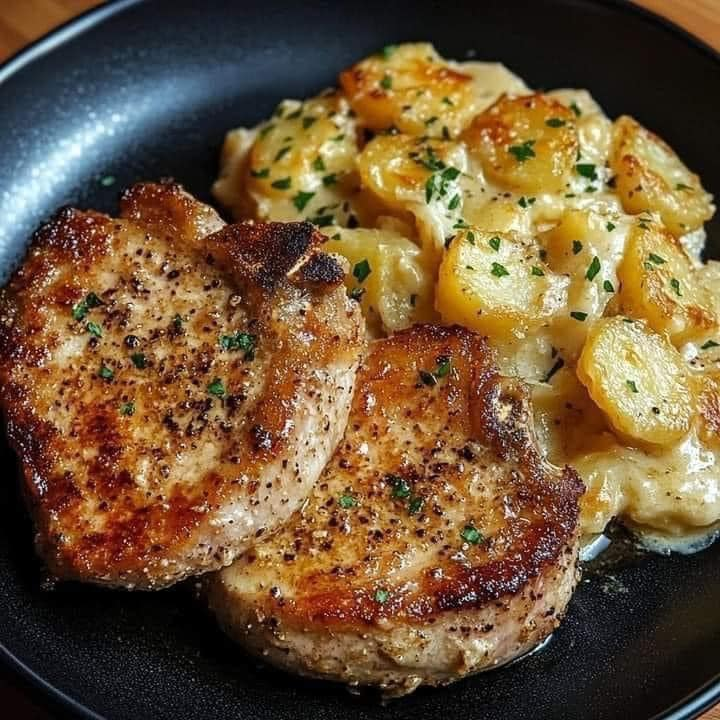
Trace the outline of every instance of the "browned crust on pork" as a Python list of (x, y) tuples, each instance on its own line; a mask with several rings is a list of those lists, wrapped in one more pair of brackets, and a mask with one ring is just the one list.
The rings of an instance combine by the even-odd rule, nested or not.
[[(292, 590), (287, 598), (272, 592), (258, 599), (261, 615), (288, 629), (332, 627), (360, 631), (382, 621), (422, 623), (448, 612), (479, 608), (521, 594), (544, 573), (573, 564), (577, 546), (579, 500), (584, 485), (570, 467), (558, 472), (545, 464), (532, 435), (527, 389), (520, 383), (499, 376), (484, 339), (460, 327), (422, 326), (403, 331), (375, 346), (360, 373), (346, 435), (294, 529), (286, 528), (275, 538), (246, 553), (228, 573), (244, 565), (251, 576), (276, 562), (285, 564), (278, 572)], [(454, 452), (460, 463), (482, 462), (477, 468), (483, 473), (487, 460), (476, 460), (467, 444), (445, 446), (445, 435), (452, 439), (467, 438), (492, 449), (495, 463), (504, 463), (508, 468), (490, 504), (502, 506), (504, 493), (515, 514), (500, 521), (500, 513), (486, 518), (501, 523), (486, 543), (465, 549), (466, 561), (450, 562), (449, 557), (458, 549), (458, 528), (445, 528), (431, 516), (444, 513), (441, 504), (425, 508), (429, 523), (407, 517), (407, 504), (388, 499), (388, 487), (383, 478), (392, 475), (405, 477), (418, 494), (443, 494), (442, 483), (455, 481), (455, 468), (448, 462), (436, 464), (436, 452)], [(417, 544), (425, 527), (438, 538), (436, 564), (408, 583), (394, 582), (390, 572), (372, 582), (363, 582), (364, 565), (389, 562), (383, 543), (403, 554), (405, 543)], [(370, 488), (360, 501), (360, 509), (343, 510), (324, 480), (338, 474), (359, 472)], [(422, 449), (422, 462), (402, 465), (402, 433), (395, 437), (398, 421), (408, 428), (420, 428), (427, 417), (444, 417), (444, 425), (424, 436), (421, 428), (416, 434)], [(384, 464), (378, 468), (357, 467), (352, 442), (357, 435), (372, 444), (386, 442), (381, 454)], [(432, 369), (439, 356), (452, 358), (452, 373), (430, 388), (417, 378), (418, 368)], [(373, 509), (395, 502), (394, 512), (374, 534), (364, 531), (374, 523)], [(463, 503), (463, 486), (447, 495), (447, 503)], [(313, 538), (316, 531), (328, 534), (321, 546)], [(377, 602), (378, 589), (389, 593), (386, 602)], [(331, 565), (322, 552), (333, 553), (339, 547)]]
[[(214, 211), (192, 199), (177, 184), (139, 184), (122, 195), (122, 219), (66, 208), (36, 233), (24, 263), (0, 293), (0, 407), (4, 411), (10, 443), (17, 452), (23, 468), (24, 486), (36, 523), (38, 548), (55, 576), (131, 585), (161, 586), (167, 557), (199, 552), (197, 534), (229, 500), (245, 497), (250, 504), (260, 502), (270, 490), (256, 480), (269, 462), (293, 463), (288, 431), (315, 369), (333, 361), (339, 346), (348, 345), (348, 357), (361, 348), (361, 327), (355, 310), (346, 310), (344, 301), (324, 300), (343, 279), (326, 273), (306, 283), (292, 273), (303, 265), (336, 262), (319, 251), (323, 239), (309, 224), (243, 224), (205, 236), (222, 225)], [(256, 363), (244, 362), (242, 355), (220, 356), (218, 314), (224, 308), (205, 305), (203, 296), (180, 323), (159, 314), (170, 310), (187, 277), (206, 276), (208, 294), (231, 286), (246, 314), (247, 330), (261, 338)], [(166, 290), (159, 296), (157, 327), (128, 328), (129, 304), (114, 302), (118, 292), (149, 305), (146, 287), (127, 266), (143, 268), (166, 245), (176, 269), (159, 268)], [(173, 458), (209, 436), (228, 448), (219, 467), (206, 467), (187, 483), (172, 476)], [(92, 291), (99, 291), (102, 304), (88, 317), (101, 325), (102, 339), (93, 338), (73, 317), (73, 307)], [(228, 548), (206, 547), (208, 557), (167, 572), (173, 579), (228, 563)], [(68, 335), (88, 342), (68, 369), (48, 365)], [(133, 365), (128, 337), (138, 335), (148, 363), (141, 373)], [(116, 287), (103, 287), (99, 272), (118, 266), (121, 277)], [(220, 372), (227, 391), (221, 402), (205, 390)], [(124, 255), (126, 235), (144, 238), (148, 249)], [(71, 413), (70, 431), (63, 434), (50, 416)], [(117, 408), (130, 399), (138, 408), (133, 417), (123, 416)], [(248, 401), (242, 387), (261, 383), (262, 393)], [(148, 430), (141, 449), (134, 440), (146, 425)], [(112, 379), (98, 376), (100, 364), (112, 370)], [(278, 319), (275, 308), (294, 308)], [(94, 449), (86, 463), (81, 459), (85, 448)], [(230, 296), (227, 318), (235, 316)], [(221, 403), (223, 416), (212, 417)], [(148, 482), (135, 480), (143, 472)], [(164, 483), (165, 471), (174, 482)], [(261, 377), (252, 367), (261, 364)]]

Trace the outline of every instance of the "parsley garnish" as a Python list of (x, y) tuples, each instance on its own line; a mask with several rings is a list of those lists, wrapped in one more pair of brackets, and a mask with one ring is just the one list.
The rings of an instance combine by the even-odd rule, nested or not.
[(611, 222), (607, 222), (606, 227), (606, 228), (608, 232), (612, 232), (615, 228), (616, 226)]
[(273, 130), (275, 126), (272, 124), (270, 124), (266, 126), (260, 131), (259, 136), (262, 140), (267, 134)]
[(103, 304), (99, 297), (93, 292), (89, 292), (84, 299), (76, 304), (72, 309), (72, 315), (74, 320), (78, 321), (85, 318), (91, 308), (97, 307)]
[(582, 115), (582, 111), (581, 110), (575, 101), (574, 101), (570, 103), (570, 108), (575, 114), (578, 117)]
[(683, 183), (677, 183), (675, 187), (676, 187), (676, 190), (692, 190), (692, 187), (687, 185)]
[(351, 290), (349, 294), (350, 299), (360, 303), (362, 296), (365, 292), (365, 288), (356, 287)]
[(290, 150), (290, 146), (285, 146), (278, 151), (274, 158), (273, 162), (276, 162), (283, 158)]
[(332, 214), (324, 214), (322, 215), (318, 215), (312, 218), (308, 218), (308, 222), (309, 222), (319, 227), (325, 227), (333, 224), (335, 219)]
[(448, 205), (448, 210), (453, 210), (457, 208), (459, 204), (461, 199), (459, 194), (455, 194), (451, 199)]
[(580, 241), (576, 240), (572, 242), (572, 251), (574, 255), (576, 255), (580, 253), (583, 247), (582, 243)]
[(270, 172), (269, 168), (263, 168), (258, 170), (252, 169), (250, 171), (251, 176), (257, 178), (266, 178), (269, 176)]
[(355, 507), (357, 504), (357, 499), (351, 495), (347, 494), (343, 494), (345, 495), (340, 496), (339, 501), (340, 506), (345, 509), (349, 509)]
[(441, 378), (446, 376), (450, 372), (452, 365), (452, 361), (450, 357), (444, 356), (438, 357), (436, 362), (437, 368), (434, 374), (436, 378)]
[(596, 170), (596, 165), (589, 163), (577, 163), (575, 167), (578, 174), (592, 181), (598, 180), (598, 176)]
[(682, 297), (682, 293), (680, 287), (680, 283), (678, 279), (674, 278), (673, 277), (670, 281), (670, 285), (675, 292), (679, 297)]
[(504, 276), (509, 276), (509, 272), (507, 270), (502, 264), (495, 262), (492, 263), (491, 274), (496, 277), (500, 278)]
[(219, 339), (219, 343), (222, 349), (226, 351), (235, 351), (240, 350), (244, 351), (244, 360), (253, 360), (256, 346), (257, 336), (255, 335), (243, 332), (238, 332), (232, 335), (222, 335)]
[(102, 330), (99, 324), (91, 321), (85, 325), (87, 331), (92, 335), (98, 338), (102, 338)]
[(531, 269), (531, 275), (540, 277), (545, 275), (544, 271), (539, 267), (537, 266), (532, 266)]
[(304, 129), (308, 129), (310, 127), (316, 122), (316, 118), (311, 116), (307, 116), (303, 118), (303, 120), (302, 125)]
[(614, 287), (610, 280), (605, 280), (603, 283), (603, 287), (606, 292), (613, 293), (614, 291)]
[(322, 181), (323, 185), (326, 186), (330, 186), (336, 184), (337, 180), (337, 178), (335, 173), (331, 174), (329, 174), (325, 176), (323, 176)]
[(548, 372), (543, 379), (543, 382), (548, 383), (553, 376), (564, 366), (564, 361), (562, 358), (558, 358), (558, 359), (551, 368)]
[(501, 238), (497, 236), (493, 236), (488, 242), (490, 246), (494, 251), (498, 252), (501, 244)]
[(392, 54), (396, 51), (398, 45), (390, 44), (383, 47), (380, 53), (384, 60), (388, 60)]
[(630, 380), (626, 380), (626, 383), (631, 392), (635, 393), (639, 393), (639, 391), (635, 382), (636, 381)]
[(291, 199), (294, 205), (299, 212), (303, 211), (306, 206), (309, 202), (314, 196), (316, 192), (306, 192), (301, 190)]
[(463, 529), (460, 534), (463, 540), (471, 544), (476, 545), (480, 543), (484, 540), (482, 533), (471, 524), (467, 524)]
[(108, 380), (112, 380), (114, 377), (114, 373), (112, 369), (103, 364), (102, 364), (99, 369), (98, 373), (99, 377)]
[(657, 265), (665, 264), (666, 260), (659, 255), (652, 253), (651, 252), (648, 256), (649, 260), (653, 263)]
[(374, 597), (375, 601), (380, 604), (384, 604), (389, 598), (389, 592), (384, 589), (377, 589)]
[(392, 493), (392, 497), (400, 499), (404, 499), (410, 496), (411, 492), (410, 485), (401, 476), (391, 475), (387, 479), (393, 488)]
[(371, 272), (371, 268), (369, 263), (367, 259), (365, 259), (354, 265), (353, 270), (353, 276), (357, 279), (359, 283), (363, 283), (368, 276)]
[(121, 415), (128, 416), (132, 416), (135, 412), (135, 406), (133, 402), (126, 402), (121, 404), (119, 410)]
[(529, 140), (522, 143), (523, 144), (509, 146), (508, 152), (514, 156), (518, 162), (524, 162), (536, 155), (532, 147), (535, 143), (535, 140)]
[(519, 199), (518, 203), (521, 207), (525, 209), (535, 203), (536, 199), (535, 197), (527, 197), (523, 196)]
[(594, 255), (593, 259), (587, 269), (586, 274), (586, 279), (592, 281), (596, 277), (599, 272), (601, 268), (601, 264), (599, 258)]
[(701, 346), (702, 351), (703, 350), (704, 350), (716, 347), (720, 347), (720, 343), (717, 342), (711, 339), (707, 341)]
[(566, 125), (566, 121), (560, 118), (551, 118), (546, 121), (546, 125), (553, 128), (557, 128), (562, 127)]
[(273, 188), (285, 190), (290, 188), (291, 184), (291, 177), (285, 177), (272, 182), (271, 185)]
[(144, 353), (133, 353), (131, 356), (131, 360), (137, 369), (145, 369), (147, 365), (146, 357)]
[(327, 169), (321, 156), (319, 156), (312, 162), (312, 167), (319, 172), (323, 172)]
[(220, 398), (224, 397), (225, 393), (225, 388), (223, 383), (220, 378), (215, 378), (212, 382), (207, 385), (207, 389), (208, 393)]
[(571, 311), (570, 316), (574, 319), (578, 321), (583, 322), (585, 321), (587, 317), (587, 313), (586, 312), (578, 311)]
[(380, 85), (383, 89), (388, 90), (392, 88), (392, 80), (391, 76), (386, 72), (380, 82)]

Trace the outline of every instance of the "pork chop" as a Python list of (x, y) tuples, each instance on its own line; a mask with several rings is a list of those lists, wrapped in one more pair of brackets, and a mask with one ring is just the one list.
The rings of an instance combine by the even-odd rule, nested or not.
[(224, 225), (215, 212), (171, 184), (141, 184), (123, 194), (120, 219), (67, 208), (37, 232), (26, 259), (0, 295), (0, 399), (10, 440), (21, 460), (26, 494), (37, 528), (37, 548), (53, 576), (129, 588), (159, 589), (188, 576), (226, 566), (257, 537), (283, 523), (304, 501), (344, 431), (358, 364), (364, 348), (364, 326), (357, 304), (347, 298), (342, 284), (345, 271), (334, 257), (321, 253), (322, 236), (308, 223)]
[(406, 694), (421, 684), (439, 685), (507, 662), (533, 648), (559, 624), (577, 579), (578, 537), (578, 500), (584, 487), (573, 469), (557, 470), (542, 459), (533, 436), (526, 389), (518, 382), (499, 376), (484, 340), (464, 329), (418, 326), (376, 343), (359, 374), (346, 434), (302, 511), (277, 534), (258, 543), (226, 569), (205, 579), (210, 606), (227, 632), (254, 653), (285, 669), (355, 685), (379, 684), (387, 694)]

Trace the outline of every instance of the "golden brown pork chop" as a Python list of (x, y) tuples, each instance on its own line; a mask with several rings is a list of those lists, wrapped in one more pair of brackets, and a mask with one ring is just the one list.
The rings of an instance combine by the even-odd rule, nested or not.
[(172, 185), (137, 185), (123, 196), (121, 219), (67, 208), (38, 232), (23, 264), (0, 295), (0, 399), (10, 439), (21, 460), (28, 499), (37, 527), (37, 547), (55, 576), (134, 588), (160, 588), (191, 575), (223, 567), (264, 532), (281, 525), (306, 497), (345, 429), (357, 366), (364, 346), (363, 322), (356, 305), (345, 297), (342, 266), (319, 250), (323, 239), (308, 223), (224, 225), (215, 212)]
[(526, 392), (518, 382), (499, 377), (484, 341), (462, 328), (416, 327), (376, 343), (359, 375), (346, 435), (301, 512), (273, 537), (262, 540), (223, 571), (207, 578), (210, 605), (226, 631), (250, 650), (287, 669), (351, 684), (380, 684), (389, 695), (409, 692), (422, 683), (444, 684), (462, 676), (505, 663), (534, 647), (558, 625), (577, 579), (578, 531), (578, 499), (584, 487), (573, 470), (557, 470), (542, 460), (533, 437)]

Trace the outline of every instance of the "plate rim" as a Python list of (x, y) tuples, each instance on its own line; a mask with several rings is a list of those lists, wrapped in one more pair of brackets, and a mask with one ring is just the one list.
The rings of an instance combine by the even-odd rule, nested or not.
[[(142, 4), (150, 0), (109, 0), (72, 18), (21, 48), (0, 65), (0, 89), (10, 79), (27, 66), (99, 24), (134, 6)], [(0, 664), (18, 676), (41, 693), (42, 699), (82, 720), (106, 720), (105, 718), (50, 682), (16, 655), (0, 639)], [(626, 13), (630, 13), (674, 36), (720, 65), (720, 52), (705, 41), (671, 20), (630, 0), (579, 0), (579, 4), (588, 5), (607, 6)], [(670, 707), (654, 716), (649, 720), (692, 720), (720, 703), (720, 666), (711, 679)]]

